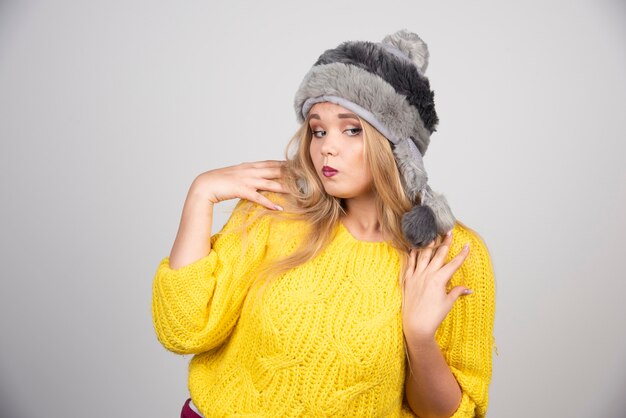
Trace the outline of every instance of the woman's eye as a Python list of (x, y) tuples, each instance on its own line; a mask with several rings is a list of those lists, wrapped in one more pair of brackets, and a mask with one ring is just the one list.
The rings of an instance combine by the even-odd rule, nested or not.
[[(359, 135), (362, 130), (362, 128), (349, 128), (344, 131), (344, 132), (348, 132), (349, 137), (350, 136), (355, 136)], [(321, 138), (326, 135), (326, 131), (324, 130), (312, 130), (312, 136), (317, 138)]]

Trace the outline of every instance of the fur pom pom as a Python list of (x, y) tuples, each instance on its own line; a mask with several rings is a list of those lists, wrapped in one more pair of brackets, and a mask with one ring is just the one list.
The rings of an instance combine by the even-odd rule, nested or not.
[(401, 29), (393, 34), (387, 36), (383, 39), (383, 43), (391, 44), (408, 56), (417, 66), (421, 74), (424, 75), (428, 65), (429, 53), (426, 43), (416, 34), (405, 29)]
[(434, 192), (427, 184), (422, 193), (422, 204), (428, 206), (432, 211), (436, 220), (438, 233), (443, 234), (452, 229), (456, 221), (449, 206), (446, 198), (441, 194)]
[(415, 247), (421, 248), (426, 246), (437, 237), (437, 226), (434, 212), (427, 206), (414, 206), (411, 210), (403, 215), (402, 220), (402, 226), (403, 232), (408, 241)]

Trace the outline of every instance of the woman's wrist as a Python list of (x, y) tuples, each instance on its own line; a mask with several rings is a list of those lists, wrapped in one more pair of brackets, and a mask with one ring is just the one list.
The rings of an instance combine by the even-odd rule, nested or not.
[(405, 336), (406, 343), (408, 349), (414, 352), (417, 352), (431, 350), (436, 347), (439, 351), (439, 346), (434, 336)]
[(195, 200), (199, 202), (204, 202), (209, 204), (212, 206), (219, 202), (219, 201), (215, 193), (209, 185), (209, 181), (202, 175), (195, 178), (190, 187), (188, 197)]

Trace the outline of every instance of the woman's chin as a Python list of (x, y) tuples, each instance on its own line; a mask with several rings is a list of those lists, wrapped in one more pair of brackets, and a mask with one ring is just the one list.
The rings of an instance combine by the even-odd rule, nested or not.
[(353, 192), (326, 186), (325, 189), (326, 193), (329, 195), (339, 199), (348, 199), (353, 198), (359, 196)]
[(345, 191), (340, 190), (334, 187), (326, 185), (324, 185), (324, 189), (326, 193), (327, 194), (336, 198), (348, 198), (349, 194), (345, 193)]

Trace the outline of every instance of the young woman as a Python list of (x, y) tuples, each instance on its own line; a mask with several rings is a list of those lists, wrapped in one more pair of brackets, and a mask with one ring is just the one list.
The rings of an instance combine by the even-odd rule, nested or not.
[[(287, 161), (262, 161), (207, 171), (194, 178), (185, 202), (179, 230), (170, 254), (159, 264), (154, 281), (152, 311), (157, 338), (168, 350), (181, 354), (194, 354), (189, 366), (190, 399), (185, 402), (180, 417), (268, 416), (425, 417), (480, 417), (486, 414), (491, 373), (495, 297), (493, 272), (486, 246), (477, 233), (455, 219), (444, 197), (430, 190), (421, 158), (438, 121), (429, 84), (424, 74), (428, 58), (428, 48), (417, 35), (402, 29), (378, 43), (350, 41), (324, 52), (303, 80), (294, 100), (297, 117), (302, 125), (287, 147)], [(218, 234), (211, 233), (213, 205), (229, 199), (241, 199), (226, 224)]]

